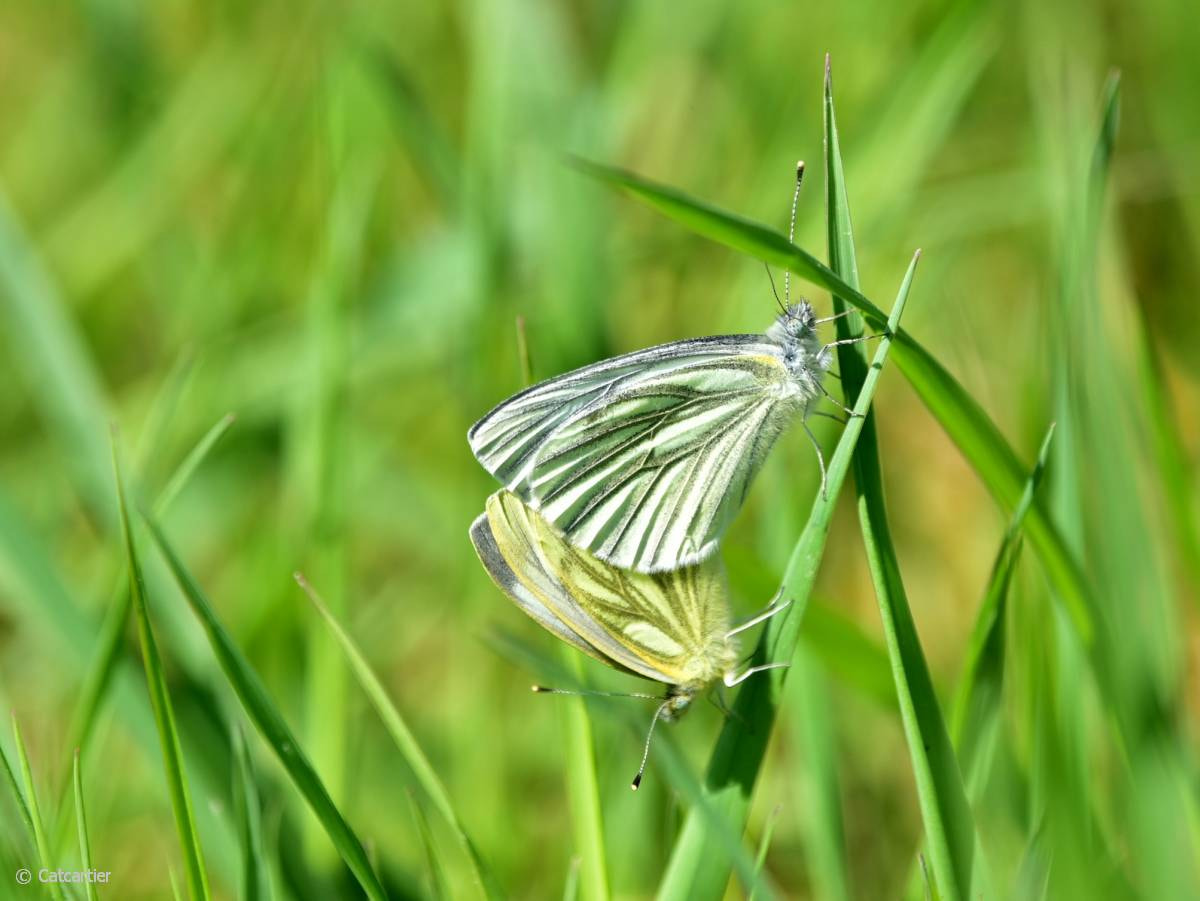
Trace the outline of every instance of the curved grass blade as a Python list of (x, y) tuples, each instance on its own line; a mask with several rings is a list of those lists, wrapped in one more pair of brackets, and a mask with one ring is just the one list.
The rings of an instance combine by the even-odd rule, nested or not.
[[(768, 621), (753, 657), (754, 664), (791, 659), (799, 639), (801, 623), (823, 553), (834, 505), (849, 469), (852, 452), (859, 436), (906, 302), (919, 255), (915, 255), (908, 269), (872, 365), (854, 408), (855, 413), (844, 430), (827, 469), (827, 492), (816, 497), (806, 525), (794, 548), (782, 582), (783, 597), (793, 601), (785, 611)], [(710, 808), (734, 830), (744, 829), (753, 788), (765, 753), (786, 673), (784, 669), (773, 669), (747, 681), (734, 702), (734, 715), (726, 721), (711, 758), (702, 794), (705, 808)], [(688, 814), (658, 892), (659, 899), (692, 898), (721, 898), (728, 880), (730, 861), (712, 834), (708, 816), (695, 804)]]
[[(41, 817), (31, 768), (15, 714), (12, 714), (11, 721), (15, 749), (24, 787), (23, 796), (6, 757), (4, 765), (33, 846), (37, 854), (41, 868), (56, 869), (50, 850), (44, 825)], [(48, 883), (48, 892), (55, 901), (66, 901), (61, 886), (56, 883)]]
[[(90, 842), (85, 811), (79, 749), (74, 750), (73, 779), (76, 819), (79, 843), (81, 865), (84, 870), (89, 870), (93, 868)], [(89, 881), (84, 882), (87, 901), (97, 901), (97, 894), (94, 884)]]
[(137, 623), (151, 704), (159, 736), (173, 813), (182, 850), (189, 896), (195, 901), (210, 898), (206, 873), (182, 757), (182, 753), (170, 698), (149, 615), (144, 580), (131, 526), (114, 436), (112, 455), (117, 491), (119, 516), (129, 577), (129, 593)]
[(242, 856), (242, 867), (240, 887), (240, 898), (244, 901), (254, 901), (267, 896), (263, 886), (268, 874), (264, 865), (266, 858), (262, 837), (261, 814), (257, 785), (252, 761), (241, 728), (235, 723), (232, 730), (234, 772), (232, 790), (233, 804)]
[[(868, 562), (874, 583), (915, 778), (934, 877), (940, 895), (950, 901), (970, 898), (974, 827), (962, 779), (911, 614), (888, 525), (874, 415), (869, 411), (853, 457), (860, 520)], [(826, 56), (824, 103), (828, 243), (832, 268), (854, 286), (858, 280), (856, 254), (833, 103), (829, 60)], [(847, 401), (856, 397), (865, 376), (865, 353), (859, 344), (842, 344), (838, 347), (839, 369)], [(861, 335), (861, 323), (837, 319), (839, 340)], [(834, 293), (835, 314), (845, 308), (840, 294)]]
[[(883, 312), (859, 291), (809, 253), (791, 244), (783, 235), (759, 223), (715, 207), (676, 190), (614, 168), (577, 159), (576, 165), (588, 174), (623, 189), (698, 234), (762, 260), (786, 269), (852, 304), (876, 330), (887, 326)], [(928, 351), (902, 329), (894, 337), (895, 364), (1004, 508), (1012, 509), (1019, 500), (1026, 475), (1016, 454), (984, 410)], [(1095, 614), (1082, 570), (1065, 544), (1056, 526), (1037, 504), (1029, 511), (1026, 531), (1083, 644), (1091, 648), (1094, 637)]]
[(238, 697), (246, 713), (277, 756), (292, 782), (325, 830), (337, 851), (372, 901), (382, 901), (387, 897), (384, 888), (370, 865), (364, 846), (342, 815), (258, 676), (218, 619), (210, 603), (182, 563), (158, 525), (152, 518), (144, 514), (150, 532), (195, 615), (202, 625), (218, 662)]
[(294, 577), (324, 621), (330, 632), (341, 648), (357, 680), (379, 715), (386, 729), (424, 792), (454, 832), (470, 863), (475, 881), (488, 899), (504, 896), (474, 843), (467, 834), (450, 800), (449, 794), (417, 740), (392, 702), (386, 690), (353, 640), (337, 620), (319, 595), (299, 572)]

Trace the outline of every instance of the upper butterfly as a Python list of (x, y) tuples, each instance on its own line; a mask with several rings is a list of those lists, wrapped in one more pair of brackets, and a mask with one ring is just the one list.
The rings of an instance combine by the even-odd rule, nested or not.
[(672, 342), (599, 362), (539, 383), (500, 403), (467, 432), (472, 451), (485, 468), (578, 547), (615, 566), (648, 573), (674, 570), (708, 558), (746, 497), (749, 485), (779, 433), (797, 414), (805, 418), (825, 392), (822, 380), (831, 363), (831, 350), (816, 337), (817, 320), (810, 304), (803, 301), (786, 307), (764, 335), (725, 335)]

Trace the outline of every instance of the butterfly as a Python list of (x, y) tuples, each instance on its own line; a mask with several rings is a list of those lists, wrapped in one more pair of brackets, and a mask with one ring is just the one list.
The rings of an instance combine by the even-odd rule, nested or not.
[(634, 695), (659, 700), (633, 789), (639, 786), (656, 722), (675, 719), (688, 709), (695, 698), (719, 681), (730, 688), (756, 672), (787, 664), (765, 664), (737, 673), (739, 653), (735, 635), (786, 607), (773, 601), (767, 610), (738, 627), (730, 628), (728, 594), (719, 557), (667, 572), (648, 574), (614, 567), (569, 542), (542, 517), (512, 493), (503, 489), (487, 499), (485, 511), (470, 526), (470, 536), (480, 559), (492, 580), (528, 615), (557, 637), (619, 671), (667, 684), (665, 697)]
[(816, 334), (818, 320), (810, 303), (787, 304), (764, 335), (738, 334), (676, 341), (598, 362), (532, 386), (499, 404), (469, 429), (468, 440), (475, 457), (496, 478), (574, 544), (604, 562), (642, 573), (665, 572), (699, 563), (711, 556), (743, 501), (771, 446), (787, 425), (798, 417), (817, 450), (824, 486), (824, 459), (806, 420), (819, 400), (831, 396), (822, 384), (837, 341), (823, 344)]

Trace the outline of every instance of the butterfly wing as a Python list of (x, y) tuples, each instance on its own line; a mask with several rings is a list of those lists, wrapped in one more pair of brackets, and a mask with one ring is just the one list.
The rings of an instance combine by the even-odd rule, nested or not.
[(662, 677), (614, 640), (595, 623), (572, 597), (567, 588), (545, 569), (538, 551), (532, 542), (527, 517), (537, 515), (522, 508), (501, 506), (499, 500), (501, 492), (488, 499), (486, 512), (477, 517), (470, 529), (470, 536), (480, 559), (493, 582), (532, 618), (554, 635), (602, 662), (624, 672), (662, 681)]
[(803, 406), (777, 345), (763, 336), (735, 335), (676, 342), (608, 360), (538, 384), (499, 405), (472, 428), (468, 435), (474, 455), (507, 487), (530, 504), (573, 543), (614, 565), (646, 573), (678, 569), (709, 557), (741, 502), (768, 449), (791, 416)]
[(493, 526), (500, 521), (520, 533), (511, 540), (531, 550), (538, 562), (537, 571), (551, 582), (564, 588), (571, 605), (563, 609), (560, 598), (550, 597), (549, 605), (574, 628), (581, 619), (586, 622), (588, 640), (610, 657), (624, 662), (627, 668), (668, 683), (709, 682), (732, 663), (729, 657), (727, 596), (721, 562), (715, 557), (697, 565), (664, 573), (645, 574), (613, 567), (572, 544), (510, 492), (499, 492), (488, 501), (488, 517)]

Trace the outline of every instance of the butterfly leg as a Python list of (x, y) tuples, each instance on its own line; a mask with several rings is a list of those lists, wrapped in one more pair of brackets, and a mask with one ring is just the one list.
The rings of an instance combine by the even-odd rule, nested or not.
[(816, 451), (818, 461), (821, 475), (821, 489), (822, 499), (827, 498), (827, 472), (822, 450), (815, 436), (805, 421), (802, 424), (805, 431), (813, 445)]
[(884, 332), (876, 334), (867, 334), (852, 338), (841, 339), (826, 343), (822, 348), (822, 353), (833, 347), (860, 343), (883, 337)]
[(843, 410), (850, 418), (855, 418), (859, 416), (852, 408), (848, 407), (842, 403), (835, 397), (822, 385), (818, 384), (818, 386), (825, 398)]
[(778, 602), (783, 592), (783, 588), (781, 587), (764, 610), (742, 623), (736, 626), (726, 633), (725, 637), (729, 638), (758, 624), (775, 615), (784, 609), (791, 603), (791, 598), (781, 604)]
[(734, 687), (750, 676), (764, 671), (781, 668), (786, 668), (790, 667), (790, 663), (786, 662), (778, 662), (752, 667), (741, 674), (736, 676), (731, 673), (727, 673), (723, 679), (725, 686), (730, 687)]
[(834, 414), (821, 411), (812, 411), (811, 415), (816, 415), (831, 419), (843, 425), (847, 425), (850, 419), (844, 419), (841, 417)]

